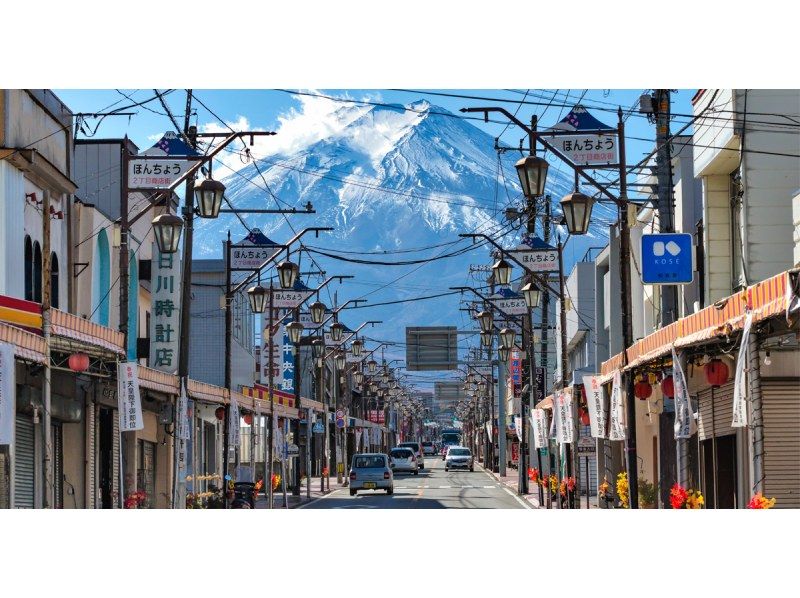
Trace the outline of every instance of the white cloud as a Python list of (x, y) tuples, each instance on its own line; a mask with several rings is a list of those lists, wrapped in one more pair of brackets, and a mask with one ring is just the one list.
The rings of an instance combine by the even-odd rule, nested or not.
[[(249, 148), (252, 155), (259, 158), (275, 155), (286, 155), (293, 154), (306, 148), (321, 140), (338, 134), (349, 124), (369, 110), (370, 106), (338, 102), (327, 98), (316, 96), (297, 95), (293, 98), (299, 102), (299, 107), (293, 107), (277, 117), (278, 124), (276, 136), (255, 137), (253, 146)], [(223, 150), (220, 159), (227, 167), (237, 170), (245, 166), (239, 155)], [(237, 120), (226, 123), (236, 131), (250, 130), (261, 131), (266, 129), (251, 126), (248, 117), (237, 114)], [(200, 125), (201, 132), (228, 132), (230, 129), (215, 121)], [(242, 149), (241, 143), (229, 146), (237, 151)], [(225, 176), (231, 172), (226, 169), (222, 169), (227, 171)], [(361, 98), (371, 100), (377, 98)], [(249, 138), (245, 140), (249, 146)]]

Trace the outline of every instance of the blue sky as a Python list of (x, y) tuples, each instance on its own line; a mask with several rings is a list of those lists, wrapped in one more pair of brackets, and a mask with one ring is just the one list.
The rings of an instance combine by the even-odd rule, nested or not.
[[(583, 94), (583, 102), (598, 119), (612, 126), (616, 120), (615, 110), (618, 105), (627, 110), (636, 104), (643, 90), (592, 90), (572, 89), (530, 90), (525, 100), (547, 104), (552, 100), (551, 106), (518, 104), (526, 90), (433, 90), (416, 92), (352, 89), (317, 90), (328, 96), (408, 104), (421, 98), (454, 112), (464, 106), (499, 105), (513, 112), (519, 108), (518, 116), (526, 123), (534, 112), (540, 116), (540, 125), (547, 128), (569, 111), (564, 105), (574, 105)], [(300, 102), (292, 94), (276, 90), (213, 90), (194, 90), (197, 97), (220, 117), (231, 123), (242, 122), (242, 116), (251, 127), (273, 130), (280, 126), (279, 118), (300, 106)], [(127, 134), (142, 149), (151, 146), (151, 137), (173, 128), (157, 100), (142, 107), (133, 108), (134, 116), (115, 116), (104, 119), (97, 128), (96, 137), (120, 137)], [(133, 103), (116, 90), (61, 90), (54, 90), (74, 112), (94, 113), (110, 106), (114, 109)], [(629, 162), (636, 162), (653, 147), (654, 126), (641, 116), (635, 114), (626, 120)], [(516, 146), (523, 135), (513, 127), (506, 128), (502, 125), (475, 120), (474, 124), (494, 136), (502, 134), (503, 143)], [(690, 115), (693, 90), (679, 90), (673, 94), (673, 113)], [(185, 89), (170, 92), (166, 100), (176, 118), (182, 124), (185, 101)], [(209, 112), (195, 101), (196, 121), (199, 126), (219, 121)], [(438, 96), (433, 93), (444, 93), (491, 98), (508, 99), (506, 103)], [(135, 101), (153, 97), (153, 89), (136, 90), (120, 89)], [(672, 126), (673, 133), (687, 118), (677, 117)], [(96, 126), (99, 119), (88, 119), (87, 126)]]

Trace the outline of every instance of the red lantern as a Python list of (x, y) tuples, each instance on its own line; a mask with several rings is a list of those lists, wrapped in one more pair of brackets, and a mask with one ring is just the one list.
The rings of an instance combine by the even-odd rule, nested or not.
[(215, 415), (217, 419), (221, 421), (224, 420), (225, 414), (225, 408), (221, 406), (215, 410)]
[(584, 425), (589, 425), (590, 423), (590, 419), (589, 414), (587, 410), (581, 409), (580, 412), (580, 420), (583, 426)]
[(652, 387), (647, 381), (641, 381), (636, 383), (634, 387), (634, 394), (638, 399), (643, 400), (648, 399), (652, 394)]
[(248, 425), (252, 425), (253, 419), (253, 415), (249, 413), (248, 413), (243, 416), (243, 418), (244, 422)]
[(68, 362), (69, 368), (73, 371), (77, 372), (81, 372), (86, 371), (89, 367), (89, 358), (87, 354), (81, 353), (77, 353), (70, 355)]
[(720, 386), (728, 381), (729, 371), (728, 367), (725, 362), (719, 359), (713, 359), (704, 366), (705, 373), (708, 383), (714, 386)]
[(674, 398), (674, 381), (672, 376), (668, 376), (663, 379), (661, 383), (661, 391), (664, 397), (670, 398)]

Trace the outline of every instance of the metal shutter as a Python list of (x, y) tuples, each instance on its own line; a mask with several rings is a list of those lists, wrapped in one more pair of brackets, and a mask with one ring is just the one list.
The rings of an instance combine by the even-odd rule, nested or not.
[(61, 423), (56, 423), (51, 426), (53, 469), (53, 508), (59, 509), (63, 509), (63, 429)]
[(14, 464), (15, 486), (15, 508), (34, 508), (35, 453), (35, 427), (31, 420), (24, 416), (16, 416), (15, 428)]
[(764, 496), (777, 498), (776, 508), (800, 508), (800, 380), (778, 380), (762, 379), (762, 404), (764, 431)]
[[(121, 503), (120, 492), (120, 435), (118, 411), (114, 410), (112, 419), (113, 423), (113, 433), (112, 466), (113, 470), (112, 491), (112, 495), (114, 497), (112, 508), (119, 508)], [(125, 489), (129, 492), (134, 489)]]
[(96, 505), (96, 498), (98, 490), (97, 486), (96, 463), (96, 422), (95, 407), (94, 403), (87, 402), (85, 410), (86, 432), (86, 449), (87, 471), (85, 507), (89, 509), (94, 509)]
[(699, 413), (697, 422), (700, 441), (716, 437), (735, 434), (735, 430), (731, 426), (733, 417), (732, 411), (733, 383), (732, 381), (720, 387), (712, 389), (710, 388), (701, 390), (698, 394), (699, 408)]

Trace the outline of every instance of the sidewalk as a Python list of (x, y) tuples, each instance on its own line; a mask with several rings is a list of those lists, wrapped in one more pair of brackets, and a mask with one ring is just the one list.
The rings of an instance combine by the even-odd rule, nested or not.
[[(311, 478), (311, 487), (310, 498), (307, 498), (305, 482), (301, 487), (301, 492), (300, 496), (293, 496), (288, 488), (287, 493), (288, 508), (293, 509), (318, 499), (346, 486), (337, 483), (336, 474), (330, 477), (330, 490), (320, 491), (320, 477), (315, 477)], [(275, 492), (273, 499), (274, 500), (273, 509), (284, 509), (283, 491), (279, 490)], [(255, 509), (267, 509), (267, 500), (265, 495), (260, 494), (257, 499), (255, 505)]]
[[(484, 467), (484, 471), (496, 479), (516, 494), (519, 486), (518, 471), (515, 467), (508, 466), (506, 469), (506, 475), (501, 477), (499, 473), (492, 472), (490, 469)], [(539, 491), (535, 484), (529, 481), (529, 494), (520, 497), (528, 502), (533, 509), (547, 508), (545, 495), (545, 504), (541, 505), (539, 501)], [(578, 494), (575, 498), (580, 501), (580, 509), (586, 509), (586, 496)], [(590, 497), (589, 506), (590, 509), (598, 509), (596, 497)], [(557, 508), (554, 503), (551, 508)]]

